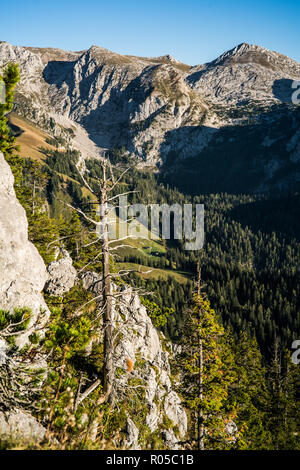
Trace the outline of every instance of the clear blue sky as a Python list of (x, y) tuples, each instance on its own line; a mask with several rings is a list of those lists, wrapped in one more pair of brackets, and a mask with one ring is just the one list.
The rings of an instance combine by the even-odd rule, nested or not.
[(300, 62), (300, 0), (153, 0), (149, 2), (133, 0), (116, 1), (112, 0), (51, 0), (17, 0), (10, 2), (1, 2), (1, 19), (0, 40), (4, 40), (16, 45), (48, 47), (56, 47), (72, 50), (84, 50), (95, 44), (119, 53), (146, 56), (156, 56), (168, 53), (180, 60), (193, 65), (213, 60), (223, 52), (242, 42), (254, 43), (285, 54)]

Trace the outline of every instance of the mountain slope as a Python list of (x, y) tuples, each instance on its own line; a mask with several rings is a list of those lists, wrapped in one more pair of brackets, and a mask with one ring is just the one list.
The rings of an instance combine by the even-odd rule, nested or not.
[[(3, 41), (0, 45), (0, 67), (12, 60), (20, 63), (22, 79), (17, 90), (15, 109), (17, 113), (32, 120), (49, 133), (62, 136), (85, 157), (98, 157), (105, 154), (106, 149), (121, 148), (124, 154), (131, 155), (139, 166), (162, 166), (174, 175), (181, 169), (188, 170), (191, 158), (195, 162), (197, 173), (202, 172), (206, 180), (211, 180), (211, 175), (207, 168), (223, 165), (224, 159), (229, 170), (225, 175), (229, 182), (223, 189), (231, 191), (237, 176), (245, 179), (246, 174), (259, 168), (258, 180), (246, 185), (245, 191), (259, 191), (272, 188), (288, 188), (299, 180), (299, 120), (298, 105), (292, 105), (293, 81), (300, 78), (300, 64), (280, 54), (255, 45), (241, 44), (208, 64), (191, 67), (180, 62), (168, 55), (156, 58), (148, 58), (120, 55), (98, 46), (92, 46), (89, 50), (76, 52), (48, 49), (14, 47)], [(218, 181), (207, 189), (214, 192), (220, 190)], [(232, 155), (247, 161), (247, 165), (240, 165)], [(201, 192), (201, 186), (196, 184), (195, 192)], [(272, 180), (274, 172), (279, 171), (279, 176)], [(243, 145), (244, 134), (248, 144)], [(235, 141), (240, 144), (237, 150)], [(288, 177), (280, 175), (288, 173)]]
[(241, 105), (252, 102), (256, 102), (265, 105), (283, 101), (290, 103), (293, 90), (291, 86), (291, 81), (300, 79), (300, 64), (293, 60), (281, 54), (269, 50), (259, 46), (246, 44), (243, 43), (231, 50), (224, 53), (218, 58), (210, 63), (198, 66), (192, 68), (187, 80), (189, 84), (207, 99), (212, 102), (224, 105)]

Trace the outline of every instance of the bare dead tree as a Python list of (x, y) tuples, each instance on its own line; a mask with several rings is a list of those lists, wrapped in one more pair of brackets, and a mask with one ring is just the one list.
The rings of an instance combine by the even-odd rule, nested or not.
[(103, 171), (103, 180), (100, 184), (100, 192), (99, 196), (100, 210), (100, 219), (102, 226), (101, 242), (102, 250), (103, 278), (102, 288), (103, 294), (103, 304), (104, 308), (103, 315), (104, 337), (104, 366), (103, 389), (106, 395), (110, 396), (113, 384), (114, 375), (113, 358), (113, 347), (112, 300), (111, 277), (109, 263), (110, 259), (109, 252), (109, 238), (108, 215), (108, 194), (106, 172), (106, 165), (102, 165)]
[[(116, 277), (116, 273), (112, 273), (110, 269), (110, 259), (115, 256), (112, 252), (127, 245), (123, 244), (113, 247), (112, 243), (123, 241), (130, 236), (125, 236), (111, 240), (109, 236), (110, 221), (109, 214), (111, 207), (111, 202), (122, 196), (132, 193), (131, 191), (113, 196), (109, 195), (117, 186), (129, 168), (122, 172), (120, 176), (116, 179), (114, 174), (113, 169), (109, 161), (104, 160), (101, 162), (102, 170), (102, 179), (98, 178), (93, 186), (89, 183), (81, 170), (77, 166), (77, 169), (83, 182), (86, 187), (96, 198), (96, 202), (99, 207), (99, 221), (95, 220), (80, 209), (68, 204), (67, 205), (78, 212), (87, 221), (97, 227), (97, 235), (96, 239), (88, 244), (89, 245), (96, 243), (100, 243), (100, 252), (95, 258), (102, 257), (102, 274), (101, 293), (92, 299), (102, 302), (100, 310), (103, 318), (104, 361), (103, 380), (102, 384), (104, 395), (100, 401), (112, 401), (112, 392), (115, 373), (113, 356), (114, 352), (114, 337), (113, 314), (112, 303), (118, 296), (117, 292), (113, 292), (112, 283), (112, 277)], [(102, 383), (98, 378), (83, 394), (79, 394), (77, 404), (81, 402)], [(84, 271), (93, 261), (84, 266), (80, 271)], [(119, 275), (124, 275), (124, 272)]]
[[(135, 192), (131, 191), (115, 194), (111, 194), (121, 182), (123, 176), (131, 167), (127, 168), (116, 179), (111, 163), (107, 160), (101, 161), (102, 177), (93, 180), (92, 184), (77, 165), (77, 170), (84, 185), (94, 196), (96, 200), (92, 204), (98, 205), (99, 209), (97, 213), (98, 218), (71, 204), (61, 201), (80, 215), (88, 223), (95, 226), (97, 235), (94, 240), (87, 243), (84, 247), (99, 243), (99, 253), (95, 255), (94, 259), (81, 268), (79, 273), (83, 272), (97, 260), (102, 259), (102, 272), (101, 281), (93, 299), (86, 302), (74, 312), (74, 316), (80, 316), (83, 312), (83, 308), (95, 300), (98, 305), (97, 318), (102, 318), (102, 324), (104, 352), (103, 380), (97, 379), (85, 389), (85, 381), (83, 377), (77, 392), (75, 409), (98, 388), (102, 386), (101, 396), (97, 398), (97, 405), (106, 402), (113, 404), (115, 372), (115, 364), (114, 351), (118, 335), (116, 336), (113, 317), (115, 306), (123, 304), (123, 292), (116, 291), (115, 279), (121, 279), (131, 273), (140, 271), (133, 269), (122, 269), (117, 272), (112, 272), (109, 262), (117, 256), (116, 251), (129, 245), (123, 242), (129, 238), (133, 238), (132, 235), (119, 233), (119, 237), (110, 237), (110, 230), (111, 222), (116, 220), (110, 218), (110, 212), (112, 208), (116, 209), (124, 206), (117, 205), (117, 199)], [(149, 295), (153, 292), (145, 292), (140, 288), (131, 288), (133, 293)], [(129, 220), (119, 220), (119, 224), (135, 220), (131, 216)], [(152, 270), (148, 270), (144, 273), (148, 273)]]

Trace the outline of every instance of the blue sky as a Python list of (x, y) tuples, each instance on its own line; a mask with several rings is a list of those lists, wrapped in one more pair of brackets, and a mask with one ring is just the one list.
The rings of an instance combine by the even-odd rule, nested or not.
[(33, 0), (15, 0), (1, 5), (1, 19), (0, 40), (4, 40), (16, 45), (48, 47), (56, 47), (72, 50), (84, 50), (95, 44), (119, 53), (146, 56), (156, 56), (168, 53), (180, 60), (192, 65), (211, 61), (225, 51), (242, 42), (254, 43), (285, 54), (300, 62), (300, 0), (187, 0), (183, 1), (171, 0), (154, 0), (150, 2), (131, 0), (116, 1), (112, 0), (72, 0), (37, 1)]

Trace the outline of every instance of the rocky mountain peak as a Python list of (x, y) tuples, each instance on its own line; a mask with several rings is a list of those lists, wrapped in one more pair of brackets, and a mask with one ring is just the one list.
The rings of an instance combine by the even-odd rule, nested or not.
[(204, 69), (219, 66), (225, 66), (229, 67), (236, 66), (251, 66), (255, 67), (259, 66), (276, 72), (286, 73), (290, 75), (295, 75), (295, 77), (299, 77), (300, 69), (299, 63), (282, 54), (257, 45), (245, 43), (241, 43), (232, 49), (223, 53), (223, 54), (213, 61), (209, 63), (199, 67)]
[(183, 63), (176, 59), (172, 56), (170, 54), (166, 54), (166, 55), (159, 56), (155, 58), (154, 59), (158, 61), (167, 62), (174, 64), (183, 64)]
[(86, 51), (84, 51), (83, 56), (87, 56), (89, 59), (93, 59), (99, 65), (109, 65), (120, 66), (128, 64), (132, 62), (130, 58), (111, 51), (99, 46), (93, 45)]
[(46, 268), (42, 259), (34, 245), (28, 239), (28, 225), (25, 211), (18, 201), (15, 194), (13, 185), (14, 179), (9, 166), (5, 160), (2, 153), (0, 153), (0, 261), (1, 265), (0, 276), (0, 308), (11, 312), (16, 308), (28, 307), (31, 311), (31, 316), (29, 326), (26, 332), (20, 335), (17, 341), (17, 345), (24, 346), (29, 336), (34, 330), (39, 322), (39, 326), (45, 323), (49, 316), (49, 312), (41, 293), (47, 278)]

